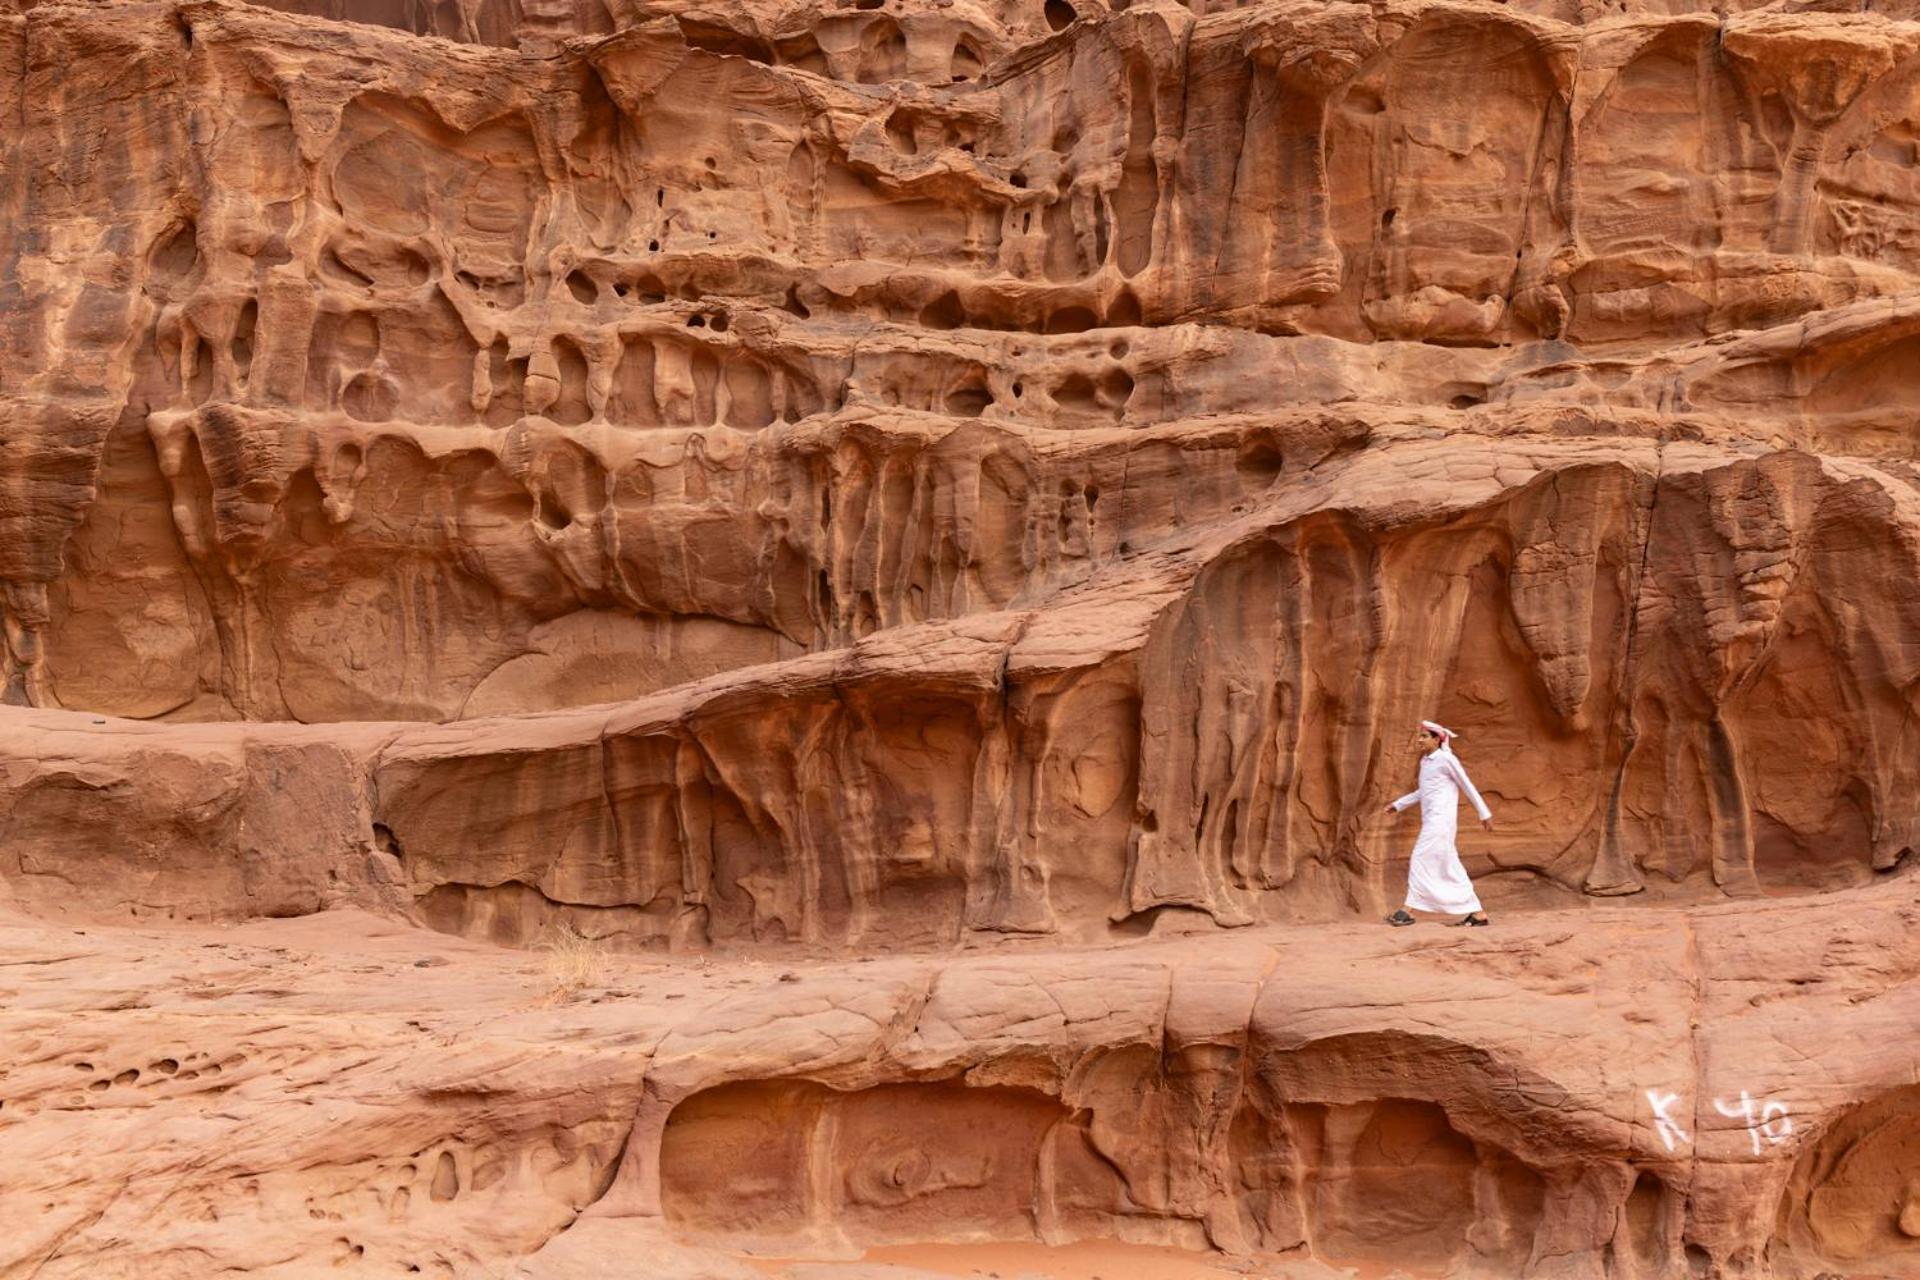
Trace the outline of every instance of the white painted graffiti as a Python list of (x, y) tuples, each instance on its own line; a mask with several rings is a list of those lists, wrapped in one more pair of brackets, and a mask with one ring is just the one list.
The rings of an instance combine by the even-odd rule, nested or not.
[(1676, 1150), (1678, 1145), (1692, 1141), (1689, 1135), (1671, 1116), (1667, 1109), (1680, 1099), (1678, 1093), (1666, 1093), (1653, 1089), (1647, 1089), (1646, 1095), (1653, 1112), (1655, 1127), (1668, 1152)]
[(1737, 1104), (1731, 1104), (1725, 1100), (1716, 1098), (1713, 1105), (1721, 1115), (1731, 1118), (1744, 1117), (1755, 1155), (1763, 1151), (1763, 1138), (1766, 1144), (1777, 1144), (1785, 1141), (1794, 1132), (1787, 1105), (1775, 1100), (1763, 1100), (1757, 1111), (1754, 1100), (1746, 1090), (1741, 1090)]
[[(1783, 1143), (1793, 1134), (1793, 1124), (1787, 1104), (1775, 1099), (1754, 1099), (1747, 1090), (1741, 1090), (1736, 1101), (1713, 1098), (1713, 1106), (1723, 1117), (1744, 1118), (1754, 1154), (1758, 1155), (1769, 1145)], [(1646, 1097), (1651, 1110), (1655, 1129), (1667, 1151), (1672, 1152), (1692, 1142), (1692, 1137), (1674, 1117), (1672, 1109), (1680, 1100), (1680, 1094), (1647, 1088)]]

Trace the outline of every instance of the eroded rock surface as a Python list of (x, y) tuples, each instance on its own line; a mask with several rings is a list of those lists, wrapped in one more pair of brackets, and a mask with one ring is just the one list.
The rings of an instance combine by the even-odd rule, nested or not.
[[(740, 1261), (746, 1249), (776, 1258), (852, 1258), (871, 1246), (943, 1240), (1058, 1241), (1091, 1238), (1241, 1255), (1254, 1276), (1301, 1278), (1395, 1265), (1409, 1276), (1911, 1275), (1920, 1096), (1889, 1060), (1920, 1018), (1911, 887), (1898, 883), (1817, 899), (1690, 909), (1625, 907), (1505, 918), (1497, 932), (1447, 936), (1357, 924), (1275, 928), (1116, 947), (716, 965), (610, 957), (583, 986), (556, 993), (546, 960), (344, 912), (231, 927), (1, 926), (8, 1060), (0, 1085), (6, 1275), (315, 1275), (337, 1264), (367, 1275), (671, 1276), (834, 1275)], [(848, 1267), (839, 1274), (903, 1277), (928, 1273)]]
[[(1920, 12), (1911, 3), (1025, 0), (133, 0), (7, 4), (0, 16), (0, 336), (1, 722), (0, 1276), (406, 1273), (745, 1276), (743, 1254), (839, 1259), (897, 1244), (1105, 1240), (1304, 1276), (1346, 1266), (1503, 1277), (1809, 1276), (1920, 1270), (1913, 858), (1920, 845)], [(1500, 929), (1412, 942), (1357, 924), (1396, 902), (1411, 832), (1378, 814), (1411, 776), (1414, 720), (1451, 723), (1500, 826), (1464, 848)], [(579, 941), (620, 978), (546, 991), (537, 953)]]

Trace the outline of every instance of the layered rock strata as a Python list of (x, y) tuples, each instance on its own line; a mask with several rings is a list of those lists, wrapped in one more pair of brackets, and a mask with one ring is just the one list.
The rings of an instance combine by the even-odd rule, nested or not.
[[(1291, 1268), (1396, 1265), (1409, 1273), (1597, 1277), (1901, 1274), (1920, 1266), (1914, 908), (1920, 661), (1920, 13), (1907, 4), (1303, 3), (662, 0), (14, 1), (0, 17), (0, 343), (0, 812), (2, 1167), (0, 1275), (442, 1273), (607, 1274), (635, 1250), (686, 1277), (910, 1242), (1115, 1240)], [(1411, 831), (1378, 814), (1407, 785), (1421, 716), (1449, 722), (1500, 823), (1464, 844), (1499, 931), (1413, 942), (1357, 925), (1397, 901)], [(620, 977), (542, 1009), (538, 954), (581, 941)]]
[(316, 1275), (337, 1264), (363, 1275), (674, 1276), (833, 1275), (749, 1264), (739, 1256), (851, 1258), (873, 1245), (932, 1240), (1063, 1241), (1096, 1237), (1241, 1254), (1254, 1276), (1331, 1276), (1356, 1265), (1424, 1276), (1911, 1275), (1920, 1096), (1897, 1053), (1920, 1016), (1910, 883), (1812, 901), (1512, 917), (1488, 935), (1322, 925), (1106, 947), (710, 966), (616, 958), (558, 1003), (541, 956), (435, 936), (350, 912), (231, 927), (6, 927), (0, 1126), (5, 1275)]

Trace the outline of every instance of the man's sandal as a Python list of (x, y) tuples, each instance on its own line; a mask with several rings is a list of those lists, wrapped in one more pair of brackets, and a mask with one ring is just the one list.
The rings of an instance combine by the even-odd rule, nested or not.
[(1402, 908), (1385, 918), (1386, 922), (1392, 926), (1401, 927), (1414, 925), (1418, 922)]
[(1483, 915), (1473, 913), (1458, 921), (1450, 923), (1448, 927), (1490, 927), (1490, 920)]

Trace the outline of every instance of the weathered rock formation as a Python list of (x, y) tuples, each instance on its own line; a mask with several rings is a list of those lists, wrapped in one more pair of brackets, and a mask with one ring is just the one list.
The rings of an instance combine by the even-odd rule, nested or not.
[[(0, 1276), (248, 1274), (736, 1275), (738, 1255), (849, 1257), (878, 1244), (1102, 1239), (1231, 1255), (1277, 1275), (1389, 1263), (1409, 1273), (1619, 1279), (1920, 1273), (1920, 906), (1920, 468), (1920, 11), (1907, 0), (1699, 7), (1688, 0), (1270, 0), (1234, 7), (1156, 0), (125, 0), (13, 0), (0, 15), (0, 413), (0, 911)], [(1396, 901), (1412, 831), (1378, 813), (1408, 783), (1418, 717), (1450, 722), (1500, 824), (1464, 849), (1501, 928), (1439, 942), (1360, 925)], [(539, 947), (586, 938), (615, 953), (599, 1004), (526, 1009)], [(243, 926), (248, 959), (210, 960), (211, 930), (262, 916), (316, 920)]]
[[(4, 1274), (43, 1277), (362, 1274), (707, 1277), (738, 1280), (769, 1274), (729, 1255), (856, 1257), (863, 1248), (899, 1242), (1108, 1238), (1250, 1254), (1256, 1277), (1333, 1277), (1352, 1265), (1422, 1275), (1601, 1277), (1912, 1275), (1920, 1094), (1894, 1067), (1920, 1019), (1919, 906), (1899, 883), (1793, 902), (1505, 917), (1491, 934), (1416, 937), (1363, 923), (1137, 943), (1133, 946), (732, 966), (614, 960), (572, 1003), (554, 1003), (538, 958), (340, 913), (225, 930), (3, 927), (7, 1061), (0, 1085)], [(925, 1270), (769, 1269), (778, 1276), (926, 1277)]]

